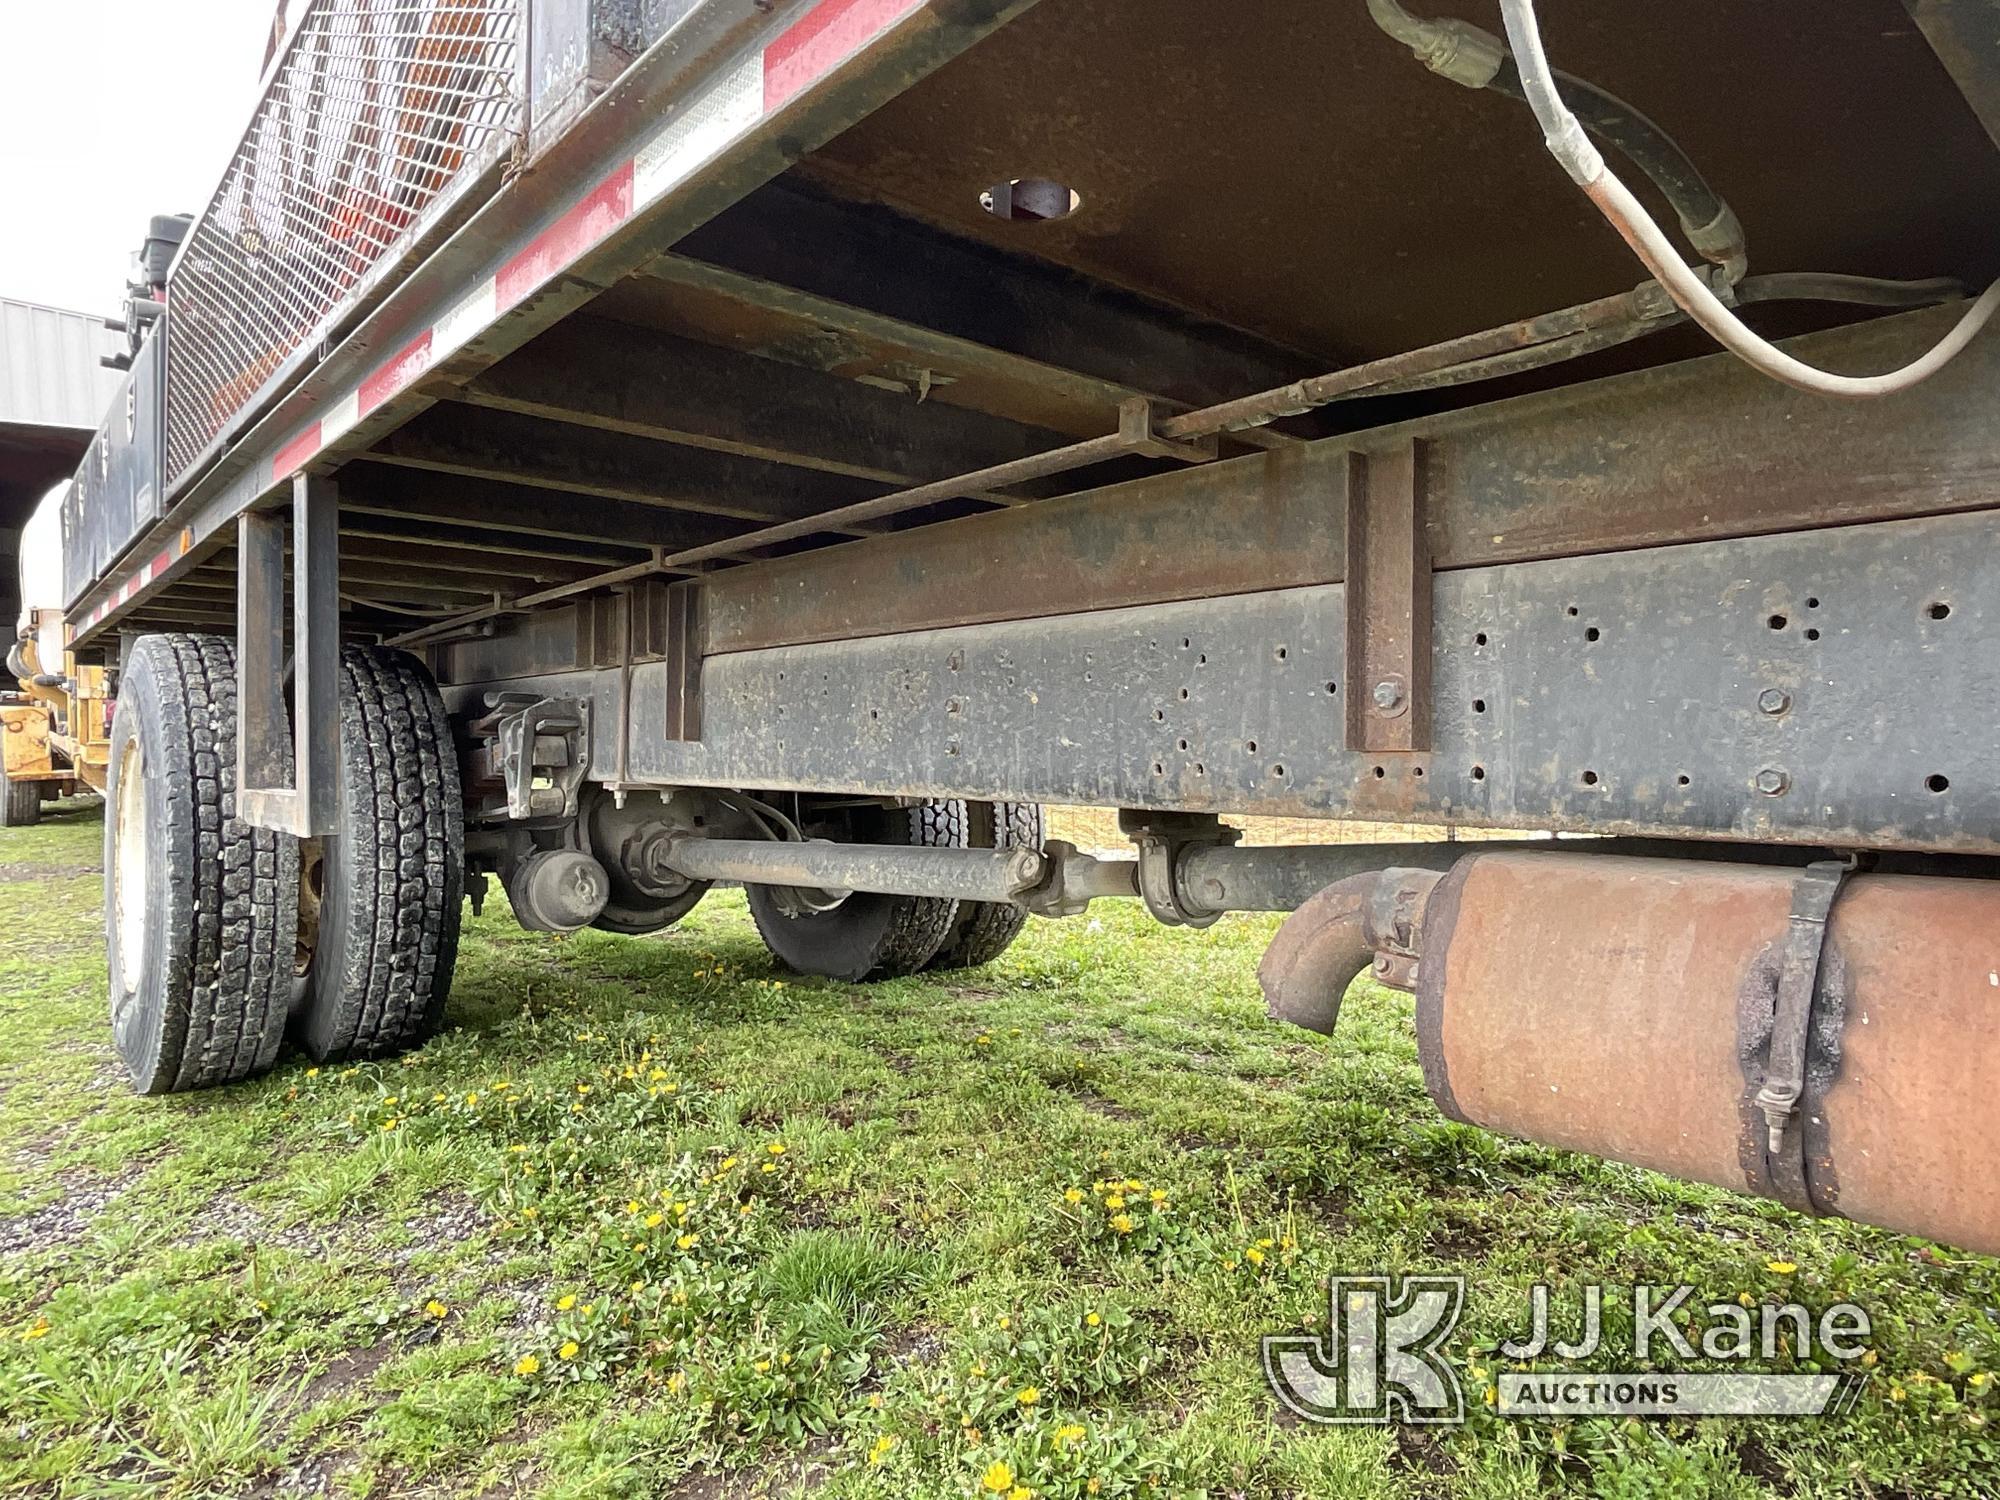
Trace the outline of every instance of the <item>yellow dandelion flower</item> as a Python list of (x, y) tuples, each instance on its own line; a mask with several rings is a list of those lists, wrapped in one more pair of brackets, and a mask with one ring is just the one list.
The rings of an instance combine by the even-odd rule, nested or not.
[(1087, 1493), (1094, 1495), (1100, 1492), (1101, 1488), (1101, 1481), (1095, 1477), (1088, 1478), (1085, 1488)]
[(1783, 1275), (1789, 1275), (1796, 1272), (1797, 1268), (1795, 1263), (1783, 1260), (1773, 1260), (1766, 1263), (1766, 1270), (1774, 1274)]
[(592, 1089), (590, 1085), (580, 1083), (575, 1086), (577, 1094), (582, 1095), (587, 1095), (591, 1093)]
[(1109, 1222), (1111, 1227), (1119, 1234), (1130, 1234), (1136, 1226), (1134, 1221), (1128, 1214), (1120, 1213), (1113, 1216)]
[(539, 1358), (532, 1354), (525, 1354), (515, 1363), (514, 1371), (517, 1376), (527, 1377), (536, 1374), (540, 1368)]
[(433, 1319), (441, 1319), (448, 1315), (448, 1306), (441, 1301), (435, 1298), (428, 1301), (425, 1305), (425, 1310)]
[(643, 1222), (647, 1228), (658, 1228), (664, 1221), (664, 1215), (657, 1211), (647, 1214)]
[(1146, 1185), (1142, 1180), (1134, 1179), (1126, 1179), (1123, 1185), (1126, 1190), (1132, 1192), (1144, 1191)]
[(394, 1131), (398, 1126), (399, 1122), (396, 1118), (392, 1117), (383, 1121), (380, 1128), (386, 1132)]
[(44, 1317), (29, 1328), (23, 1331), (20, 1336), (22, 1341), (35, 1341), (47, 1336), (51, 1331), (51, 1327)]
[(871, 1410), (881, 1410), (884, 1404), (884, 1397), (878, 1392), (870, 1395), (866, 1404)]
[(1007, 1500), (1033, 1500), (1033, 1492), (1026, 1487), (1017, 1485), (1009, 1492)]
[(988, 1491), (994, 1494), (1004, 1494), (1013, 1487), (1014, 1477), (1012, 1470), (1005, 1462), (996, 1460), (985, 1472), (982, 1479), (982, 1485)]
[(679, 1250), (686, 1251), (694, 1248), (699, 1241), (699, 1235), (691, 1233), (680, 1235), (676, 1241), (676, 1246)]
[(1121, 1194), (1113, 1193), (1105, 1199), (1105, 1206), (1107, 1210), (1115, 1211), (1123, 1209), (1126, 1205), (1126, 1200)]
[(718, 1168), (718, 1172), (728, 1172), (738, 1165), (739, 1159), (732, 1155), (724, 1159), (720, 1164)]
[(770, 1162), (766, 1162), (761, 1165), (760, 1172), (768, 1174), (775, 1173), (777, 1169), (776, 1163)]
[(1100, 1326), (1102, 1320), (1100, 1315), (1097, 1312), (1093, 1311), (1087, 1314), (1085, 1320), (1087, 1326), (1094, 1328)]
[(877, 1436), (870, 1450), (867, 1461), (872, 1465), (880, 1464), (882, 1460), (895, 1446), (897, 1439), (888, 1433)]
[(306, 1070), (304, 1076), (308, 1078), (318, 1077), (320, 1071), (319, 1067), (311, 1067)]
[(529, 1148), (524, 1144), (510, 1144), (507, 1149), (510, 1153), (517, 1154), (524, 1154)]
[(771, 1367), (771, 1362), (767, 1360), (761, 1360), (753, 1363), (753, 1370), (758, 1374), (768, 1373)]
[(568, 1340), (563, 1343), (557, 1352), (560, 1358), (566, 1361), (573, 1360), (580, 1351), (580, 1345), (574, 1340)]
[(998, 1318), (998, 1327), (1002, 1330), (1006, 1330), (1011, 1328), (1011, 1320), (1010, 1316), (1003, 1314)]
[(1252, 1246), (1244, 1252), (1244, 1259), (1254, 1266), (1260, 1266), (1264, 1263), (1265, 1257), (1263, 1251)]
[(975, 1038), (975, 1044), (981, 1046), (990, 1046), (992, 1043), (992, 1036), (985, 1034), (981, 1034)]
[(1035, 1406), (1041, 1400), (1041, 1393), (1037, 1387), (1029, 1386), (1021, 1389), (1017, 1394), (1017, 1403), (1024, 1407)]
[(669, 1390), (677, 1393), (686, 1386), (686, 1377), (683, 1372), (677, 1371), (668, 1377), (667, 1384)]
[(636, 1215), (641, 1211), (642, 1205), (637, 1199), (627, 1201), (625, 1209), (628, 1215)]
[(787, 1148), (783, 1143), (779, 1142), (768, 1143), (765, 1149), (771, 1156), (780, 1156), (785, 1154)]
[(1086, 1427), (1073, 1423), (1060, 1426), (1054, 1436), (1058, 1444), (1066, 1444), (1081, 1441), (1086, 1435)]
[(475, 1090), (466, 1094), (466, 1103), (468, 1107), (476, 1107), (479, 1101), (480, 1096)]
[(630, 1284), (629, 1291), (631, 1295), (636, 1295), (644, 1291), (646, 1284), (643, 1280), (635, 1280)]
[(1081, 1202), (1084, 1194), (1080, 1188), (1070, 1187), (1064, 1193), (1064, 1201), (1073, 1205)]
[(1150, 1199), (1153, 1203), (1158, 1204), (1164, 1203), (1168, 1195), (1165, 1190), (1156, 1188), (1151, 1191), (1150, 1195)]
[(567, 1311), (575, 1307), (577, 1299), (574, 1294), (566, 1294), (557, 1299), (556, 1306), (559, 1311)]

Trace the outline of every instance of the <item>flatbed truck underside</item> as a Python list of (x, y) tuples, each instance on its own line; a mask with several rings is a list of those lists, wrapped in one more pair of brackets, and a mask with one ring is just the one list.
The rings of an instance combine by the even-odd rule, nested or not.
[[(2000, 571), (1991, 563), (2000, 463), (1991, 415), (2000, 344), (1983, 337), (1913, 391), (1863, 403), (1787, 387), (1712, 347), (1546, 155), (1525, 106), (1430, 75), (1378, 28), (1380, 6), (878, 0), (670, 5), (637, 25), (601, 2), (479, 3), (425, 34), (434, 64), (488, 69), (509, 108), (423, 158), (459, 174), (402, 212), (381, 259), (347, 259), (313, 336), (216, 377), (216, 287), (254, 301), (268, 268), (226, 192), (194, 230), (77, 513), (73, 651), (140, 685), (158, 714), (112, 743), (112, 885), (121, 830), (220, 809), (215, 856), (257, 868), (270, 891), (114, 892), (114, 1011), (175, 1006), (158, 963), (223, 964), (149, 927), (234, 910), (263, 1029), (194, 1064), (154, 1022), (127, 1025), (148, 1088), (220, 1081), (268, 1063), (287, 1021), (317, 1056), (402, 1046), (437, 1023), (461, 890), (497, 875), (530, 926), (660, 930), (718, 880), (746, 881), (772, 948), (793, 965), (852, 978), (992, 955), (1028, 912), (1068, 916), (1102, 895), (1138, 895), (1166, 923), (1296, 908), (1263, 976), (1275, 1012), (1326, 1032), (1356, 971), (1412, 991), (1431, 1093), (1454, 1116), (1988, 1249), (2000, 1247), (2000, 1192), (1954, 1105), (1998, 1066)], [(1741, 316), (1814, 367), (1870, 373), (1917, 360), (2000, 270), (2000, 70), (1983, 61), (1987, 8), (1951, 0), (1841, 5), (1808, 25), (1750, 0), (1707, 0), (1652, 16), (1544, 6), (1562, 66), (1663, 121), (1745, 227), (1705, 274)], [(1256, 813), (1520, 831), (1518, 844), (1242, 850), (1222, 818)], [(1134, 855), (1110, 860), (1044, 841), (1035, 803), (1119, 807)], [(228, 764), (216, 786), (119, 803), (119, 758)], [(273, 76), (271, 120), (318, 57), (309, 20)], [(413, 957), (376, 973), (349, 938), (375, 922)], [(303, 1003), (270, 979), (295, 947)]]

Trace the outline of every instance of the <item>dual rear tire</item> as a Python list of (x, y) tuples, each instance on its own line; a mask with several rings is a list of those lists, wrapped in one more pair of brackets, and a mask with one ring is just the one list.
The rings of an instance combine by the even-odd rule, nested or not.
[(219, 636), (151, 635), (134, 644), (124, 673), (112, 733), (106, 807), (106, 917), (114, 1039), (136, 1090), (155, 1095), (238, 1081), (270, 1067), (288, 1031), (315, 1060), (378, 1056), (419, 1043), (436, 1029), (455, 963), (463, 877), (463, 831), (456, 762), (440, 698), (424, 667), (405, 654), (350, 646), (342, 660), (338, 833), (306, 845), (303, 924), (300, 840), (244, 824), (236, 815), (236, 666), (233, 642)]
[[(853, 982), (884, 980), (930, 970), (954, 970), (983, 965), (998, 957), (1024, 929), (1028, 913), (1012, 904), (857, 893), (824, 910), (803, 910), (794, 895), (768, 886), (750, 886), (746, 897), (759, 933), (776, 958), (798, 972)], [(836, 830), (841, 837), (884, 843), (964, 848), (1041, 847), (1043, 830), (1042, 812), (1036, 804), (927, 801), (907, 807), (880, 810), (862, 826), (848, 825)]]

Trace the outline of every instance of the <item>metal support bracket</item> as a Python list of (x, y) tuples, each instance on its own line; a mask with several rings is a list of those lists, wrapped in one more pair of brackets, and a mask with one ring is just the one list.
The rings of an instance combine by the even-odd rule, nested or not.
[(238, 545), (236, 809), (242, 823), (309, 839), (336, 832), (339, 729), (339, 618), (338, 497), (332, 480), (303, 473), (294, 478), (290, 514), (291, 548), (293, 694), (289, 716), (285, 696), (285, 518), (280, 511), (247, 511), (238, 520)]
[[(505, 785), (508, 817), (518, 820), (538, 816), (575, 817), (579, 806), (579, 792), (590, 765), (592, 705), (588, 700), (542, 699), (507, 715), (497, 726), (498, 758)], [(548, 772), (549, 788), (535, 787), (537, 769)]]
[(1221, 911), (1193, 907), (1182, 901), (1176, 868), (1190, 849), (1233, 846), (1241, 839), (1241, 830), (1223, 825), (1215, 815), (1120, 809), (1119, 826), (1134, 842), (1138, 850), (1137, 873), (1138, 893), (1155, 919), (1166, 925), (1205, 928), (1220, 919)]
[(1346, 749), (1367, 752), (1420, 752), (1432, 750), (1432, 561), (1425, 509), (1422, 444), (1414, 439), (1391, 451), (1347, 454), (1345, 482)]
[(1157, 406), (1151, 398), (1141, 396), (1124, 399), (1119, 408), (1121, 442), (1136, 454), (1152, 458), (1173, 459), (1189, 463), (1201, 463), (1214, 460), (1219, 454), (1218, 439), (1212, 435), (1197, 440), (1176, 440), (1161, 436), (1157, 430)]
[(1858, 865), (1851, 855), (1843, 860), (1816, 861), (1805, 868), (1795, 886), (1778, 981), (1772, 1030), (1763, 1082), (1753, 1100), (1766, 1126), (1766, 1167), (1782, 1198), (1803, 1212), (1816, 1212), (1805, 1168), (1804, 1132), (1797, 1117), (1804, 1092), (1815, 1003), (1819, 996), (1830, 913), (1847, 877)]
[(664, 654), (667, 666), (667, 718), (664, 737), (670, 741), (697, 742), (702, 738), (702, 678), (705, 644), (704, 591), (698, 579), (674, 583), (666, 589)]

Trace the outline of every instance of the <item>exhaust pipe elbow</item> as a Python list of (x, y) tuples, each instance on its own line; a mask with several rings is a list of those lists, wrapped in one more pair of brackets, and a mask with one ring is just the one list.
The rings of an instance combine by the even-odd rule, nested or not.
[(1260, 962), (1258, 976), (1270, 1016), (1324, 1035), (1332, 1034), (1346, 989), (1359, 974), (1372, 966), (1376, 950), (1366, 931), (1370, 901), (1380, 877), (1373, 873), (1350, 877), (1321, 890), (1285, 920)]

